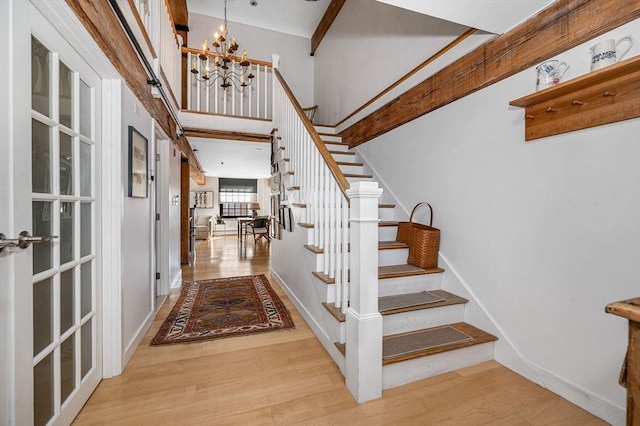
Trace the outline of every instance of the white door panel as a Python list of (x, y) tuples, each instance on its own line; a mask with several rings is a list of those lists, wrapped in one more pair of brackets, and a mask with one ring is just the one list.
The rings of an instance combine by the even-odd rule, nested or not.
[(99, 228), (96, 160), (100, 152), (101, 116), (101, 80), (75, 50), (29, 1), (0, 2), (0, 26), (8, 26), (2, 46), (9, 51), (1, 67), (3, 93), (9, 94), (0, 103), (3, 114), (1, 146), (2, 158), (0, 196), (0, 232), (13, 239), (24, 230), (35, 236), (57, 236), (53, 240), (30, 245), (26, 248), (10, 247), (0, 253), (0, 275), (2, 282), (0, 314), (2, 343), (8, 343), (0, 364), (2, 400), (9, 402), (0, 409), (0, 424), (69, 424), (102, 378), (101, 315), (100, 285), (97, 279), (99, 264)]

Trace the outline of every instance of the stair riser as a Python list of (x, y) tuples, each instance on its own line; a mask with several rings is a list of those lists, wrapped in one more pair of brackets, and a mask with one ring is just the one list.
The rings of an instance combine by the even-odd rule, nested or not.
[(339, 167), (341, 171), (345, 174), (364, 174), (364, 167), (360, 165), (348, 165), (340, 164)]
[(438, 273), (436, 274), (432, 274), (411, 276), (383, 279), (379, 279), (379, 296), (387, 296), (400, 294), (415, 293), (423, 291), (441, 289), (442, 273)]
[(398, 249), (378, 250), (378, 265), (381, 266), (393, 265), (406, 264), (408, 256), (408, 248), (403, 249)]
[(324, 126), (320, 125), (314, 125), (314, 127), (318, 133), (336, 134), (336, 130), (335, 127)]
[(464, 318), (464, 304), (459, 304), (419, 310), (383, 316), (383, 334), (384, 336), (412, 331), (454, 323), (462, 322)]
[(314, 275), (312, 275), (314, 284), (316, 291), (317, 297), (320, 302), (335, 303), (335, 284), (328, 284), (323, 281)]
[(372, 178), (366, 177), (346, 177), (347, 181), (350, 183), (358, 182), (365, 181), (363, 182), (368, 182), (372, 181)]
[(379, 219), (382, 221), (391, 221), (395, 220), (394, 208), (379, 208), (378, 211)]
[(302, 228), (300, 229), (306, 230), (307, 237), (306, 238), (306, 244), (309, 245), (315, 245), (313, 228)]
[(337, 153), (333, 153), (332, 155), (335, 161), (340, 162), (356, 162), (356, 156), (354, 155), (341, 154)]
[(330, 313), (325, 310), (325, 322), (327, 325), (327, 329), (328, 333), (333, 340), (331, 340), (332, 342), (345, 343), (346, 339), (346, 322), (340, 322)]
[(308, 253), (308, 264), (315, 268), (313, 271), (322, 271), (324, 268), (324, 254), (320, 253), (315, 253), (305, 248), (305, 249)]
[(397, 230), (397, 226), (385, 226), (383, 227), (379, 227), (378, 230), (378, 240), (381, 241), (394, 241), (396, 240)]
[[(321, 136), (320, 134), (321, 140), (325, 141), (334, 142), (342, 142), (342, 138), (340, 136), (336, 135), (335, 136), (323, 134)], [(347, 146), (346, 143), (345, 146)]]
[(387, 389), (399, 386), (448, 372), (474, 365), (493, 359), (493, 342), (472, 346), (428, 356), (409, 360), (383, 366), (383, 389)]

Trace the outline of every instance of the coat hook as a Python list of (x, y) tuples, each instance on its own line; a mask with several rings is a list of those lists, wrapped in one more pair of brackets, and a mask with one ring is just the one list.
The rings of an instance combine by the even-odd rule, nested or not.
[(573, 105), (582, 105), (585, 103), (579, 100), (574, 100), (570, 103)]
[(615, 92), (605, 91), (603, 94), (603, 96), (615, 96), (618, 94)]
[(525, 119), (534, 119), (535, 117), (535, 115), (527, 114), (525, 114)]
[(550, 113), (551, 112), (557, 112), (557, 109), (556, 109), (552, 107), (548, 107), (546, 110), (546, 112)]

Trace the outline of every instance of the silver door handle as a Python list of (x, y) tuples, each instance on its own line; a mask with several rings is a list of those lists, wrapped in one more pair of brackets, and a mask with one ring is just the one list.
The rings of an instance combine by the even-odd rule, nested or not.
[(30, 235), (29, 231), (22, 231), (17, 239), (7, 239), (4, 234), (0, 233), (0, 252), (2, 252), (5, 248), (10, 247), (17, 247), (23, 249), (28, 248), (30, 244), (35, 243), (49, 242), (53, 239), (57, 239), (59, 237), (57, 235), (51, 236), (41, 236), (35, 237)]

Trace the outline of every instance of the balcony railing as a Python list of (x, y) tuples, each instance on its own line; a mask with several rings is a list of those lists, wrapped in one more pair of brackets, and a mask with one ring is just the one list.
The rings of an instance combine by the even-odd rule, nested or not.
[[(272, 63), (250, 59), (251, 65), (251, 71), (255, 77), (250, 85), (245, 87), (241, 93), (232, 87), (225, 90), (221, 87), (219, 82), (211, 81), (210, 85), (196, 78), (193, 72), (187, 72), (186, 82), (187, 88), (187, 109), (191, 111), (228, 115), (250, 118), (271, 119), (272, 115)], [(183, 47), (182, 52), (187, 54), (187, 61), (190, 71), (194, 66), (200, 77), (204, 75), (206, 67), (214, 68), (213, 61), (214, 55), (207, 51), (207, 60), (203, 62), (198, 58), (202, 51), (200, 50)]]

